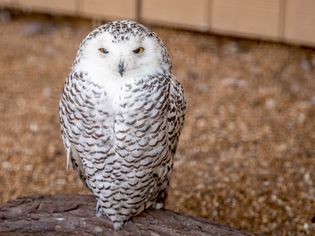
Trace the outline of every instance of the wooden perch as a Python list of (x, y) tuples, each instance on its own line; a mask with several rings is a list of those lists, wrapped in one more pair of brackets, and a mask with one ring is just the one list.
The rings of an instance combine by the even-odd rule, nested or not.
[(122, 230), (118, 231), (114, 231), (110, 222), (105, 216), (99, 218), (95, 216), (95, 200), (93, 196), (83, 195), (57, 195), (53, 196), (40, 196), (22, 197), (4, 204), (0, 206), (0, 234), (11, 235), (72, 235), (135, 235), (170, 236), (195, 235), (193, 236), (218, 235), (224, 236), (231, 235), (239, 236), (244, 235), (253, 235), (251, 234), (242, 232), (204, 219), (187, 216), (168, 210), (148, 210), (133, 218), (128, 222)]

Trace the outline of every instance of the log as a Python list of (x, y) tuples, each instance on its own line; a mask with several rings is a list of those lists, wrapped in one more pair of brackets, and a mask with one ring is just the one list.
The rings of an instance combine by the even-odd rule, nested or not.
[(0, 235), (92, 235), (147, 235), (156, 236), (160, 235), (171, 236), (194, 235), (194, 236), (217, 235), (225, 236), (230, 235), (241, 236), (254, 234), (242, 232), (238, 230), (203, 219), (184, 215), (168, 210), (157, 210), (151, 209), (144, 212), (128, 221), (122, 230), (117, 231), (113, 230), (111, 222), (105, 216), (99, 217), (95, 217), (95, 207), (96, 203), (94, 197), (90, 195), (52, 195), (47, 196), (39, 196), (21, 197), (4, 204), (0, 205)]

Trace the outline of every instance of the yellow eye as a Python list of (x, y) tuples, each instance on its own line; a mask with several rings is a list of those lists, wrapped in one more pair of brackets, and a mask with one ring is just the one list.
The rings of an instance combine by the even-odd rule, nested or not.
[(142, 54), (143, 53), (145, 49), (142, 47), (140, 47), (132, 51), (136, 54)]
[(98, 51), (103, 54), (105, 54), (109, 53), (108, 50), (107, 50), (104, 48), (99, 48)]

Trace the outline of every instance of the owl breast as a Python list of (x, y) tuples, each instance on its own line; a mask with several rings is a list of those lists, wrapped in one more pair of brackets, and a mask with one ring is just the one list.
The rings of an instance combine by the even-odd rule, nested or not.
[(84, 181), (93, 192), (103, 213), (107, 215), (113, 222), (123, 222), (131, 216), (136, 214), (149, 207), (160, 198), (164, 200), (169, 180), (169, 176), (172, 165), (172, 155), (170, 151), (168, 137), (167, 116), (169, 89), (169, 77), (165, 76), (147, 77), (134, 80), (127, 80), (122, 82), (115, 96), (107, 92), (108, 88), (96, 84), (88, 80), (70, 78), (67, 82), (61, 102), (61, 117), (62, 129), (65, 145), (72, 145), (78, 157), (80, 163), (75, 166), (82, 166), (81, 170)]

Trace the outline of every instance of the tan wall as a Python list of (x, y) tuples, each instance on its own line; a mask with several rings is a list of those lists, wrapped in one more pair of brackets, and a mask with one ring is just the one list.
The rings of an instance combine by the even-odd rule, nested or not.
[(211, 29), (215, 31), (229, 34), (230, 33), (253, 37), (271, 38), (276, 39), (280, 37), (280, 24), (281, 0), (213, 0), (212, 7), (213, 9), (211, 17)]
[(202, 30), (207, 31), (209, 27), (209, 21), (208, 23), (210, 9), (208, 0), (147, 0), (143, 0), (141, 6), (140, 15), (141, 19), (147, 22), (156, 23), (167, 25), (176, 26), (192, 29)]
[[(57, 12), (64, 13), (70, 13), (74, 14), (76, 13), (77, 5), (77, 0), (13, 0), (10, 2), (13, 2), (17, 4), (17, 6), (31, 10), (38, 11), (48, 12), (59, 13)], [(2, 0), (0, 0), (1, 3)]]
[(137, 4), (136, 0), (79, 0), (81, 3), (79, 9), (79, 13), (94, 18), (117, 19), (125, 18), (130, 19), (136, 19), (137, 17), (136, 11), (137, 5)]
[(5, 6), (11, 4), (11, 2), (14, 2), (11, 0), (0, 0), (0, 6), (3, 5)]
[(315, 46), (315, 0), (287, 0), (286, 3), (285, 16), (286, 22), (285, 20), (284, 33), (284, 38), (286, 41)]
[(315, 47), (315, 0), (0, 0), (0, 6), (25, 9), (42, 12), (50, 12), (56, 14), (76, 15), (107, 20), (124, 18), (140, 20), (147, 23), (170, 26), (201, 31), (215, 32), (221, 34), (245, 37), (268, 39), (278, 41), (307, 45)]

